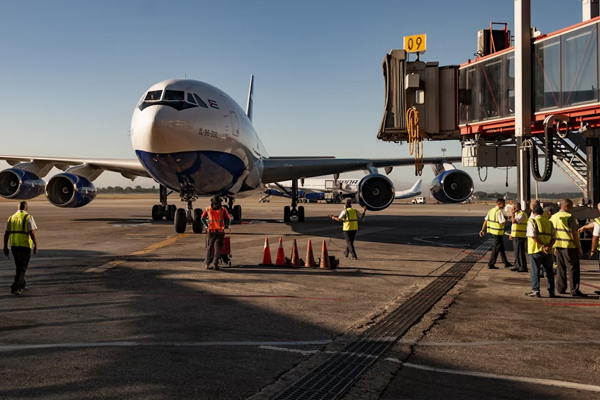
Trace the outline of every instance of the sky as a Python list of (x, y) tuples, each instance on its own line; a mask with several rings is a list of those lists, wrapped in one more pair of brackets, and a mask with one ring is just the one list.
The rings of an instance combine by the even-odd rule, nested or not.
[[(514, 10), (512, 0), (487, 1), (477, 0), (382, 1), (324, 0), (283, 1), (121, 0), (86, 1), (76, 0), (0, 0), (0, 154), (100, 158), (135, 158), (129, 134), (131, 115), (138, 100), (152, 84), (166, 79), (186, 77), (210, 83), (231, 95), (244, 109), (250, 75), (255, 74), (254, 125), (270, 155), (320, 155), (342, 157), (408, 157), (408, 146), (378, 141), (376, 137), (384, 106), (384, 88), (381, 61), (390, 50), (403, 48), (403, 36), (427, 33), (427, 51), (420, 59), (450, 65), (465, 63), (476, 51), (477, 30), (488, 28), (490, 21), (506, 21), (513, 32)], [(532, 0), (532, 25), (545, 34), (581, 21), (581, 0)], [(509, 169), (509, 187), (505, 188), (506, 170), (489, 170), (487, 180), (481, 183), (476, 168), (466, 168), (475, 181), (475, 190), (516, 190), (516, 168)], [(460, 142), (425, 142), (425, 156), (440, 156), (443, 147), (447, 156), (460, 156)], [(138, 178), (134, 183), (108, 171), (95, 181), (95, 185), (156, 185), (152, 180)], [(577, 191), (574, 185), (558, 171), (548, 184), (540, 184), (540, 191)], [(413, 167), (396, 168), (389, 177), (400, 185), (411, 185), (416, 180)], [(425, 188), (434, 176), (428, 166), (423, 175)], [(343, 177), (360, 177), (358, 172)], [(0, 161), (0, 169), (9, 166)]]

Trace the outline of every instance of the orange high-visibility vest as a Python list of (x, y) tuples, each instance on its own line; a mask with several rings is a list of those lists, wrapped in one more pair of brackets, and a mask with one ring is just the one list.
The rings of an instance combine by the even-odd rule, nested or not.
[(213, 231), (224, 231), (225, 226), (224, 219), (224, 210), (222, 206), (219, 210), (213, 210), (210, 206), (207, 210), (208, 216), (208, 230)]

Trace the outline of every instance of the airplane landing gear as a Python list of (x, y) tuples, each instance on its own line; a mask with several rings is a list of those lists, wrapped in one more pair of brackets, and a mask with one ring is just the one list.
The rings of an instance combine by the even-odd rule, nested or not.
[(193, 208), (193, 202), (197, 200), (197, 197), (194, 193), (193, 189), (182, 189), (180, 193), (181, 201), (188, 203), (186, 209), (182, 208), (177, 209), (174, 215), (174, 222), (176, 233), (185, 233), (188, 223), (192, 224), (193, 233), (202, 233), (203, 227), (201, 220), (202, 210)]
[(289, 206), (284, 207), (284, 222), (290, 222), (292, 216), (296, 216), (299, 222), (304, 222), (305, 218), (304, 207), (302, 206), (298, 206), (298, 179), (293, 179), (292, 182), (292, 188), (290, 193), (292, 202), (291, 203), (291, 207)]
[(226, 207), (234, 223), (241, 223), (242, 217), (242, 207), (239, 205), (234, 205), (234, 198), (230, 197), (227, 197), (228, 203)]
[(174, 192), (167, 193), (167, 189), (164, 185), (160, 185), (159, 190), (159, 198), (160, 204), (154, 205), (152, 208), (152, 220), (162, 220), (164, 216), (165, 220), (173, 220), (175, 216), (177, 208), (175, 205), (167, 205), (167, 196)]

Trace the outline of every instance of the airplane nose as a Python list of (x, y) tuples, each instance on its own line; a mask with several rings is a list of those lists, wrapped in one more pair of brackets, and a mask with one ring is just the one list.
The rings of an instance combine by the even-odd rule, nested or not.
[(135, 148), (158, 153), (167, 153), (173, 151), (174, 142), (176, 142), (175, 137), (182, 139), (180, 135), (185, 135), (191, 128), (189, 122), (181, 119), (179, 112), (172, 107), (161, 105), (153, 105), (136, 114), (132, 123), (132, 140)]

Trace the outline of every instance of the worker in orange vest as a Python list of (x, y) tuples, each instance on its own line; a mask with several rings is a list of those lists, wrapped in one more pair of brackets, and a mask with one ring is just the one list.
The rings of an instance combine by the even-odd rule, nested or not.
[[(224, 233), (225, 228), (229, 228), (231, 222), (231, 218), (227, 210), (222, 205), (221, 199), (218, 195), (211, 199), (211, 206), (205, 209), (201, 217), (202, 222), (207, 231), (206, 249), (205, 268), (219, 270), (218, 261), (219, 263), (221, 248), (224, 243), (225, 231)], [(212, 260), (213, 267), (210, 266)]]

